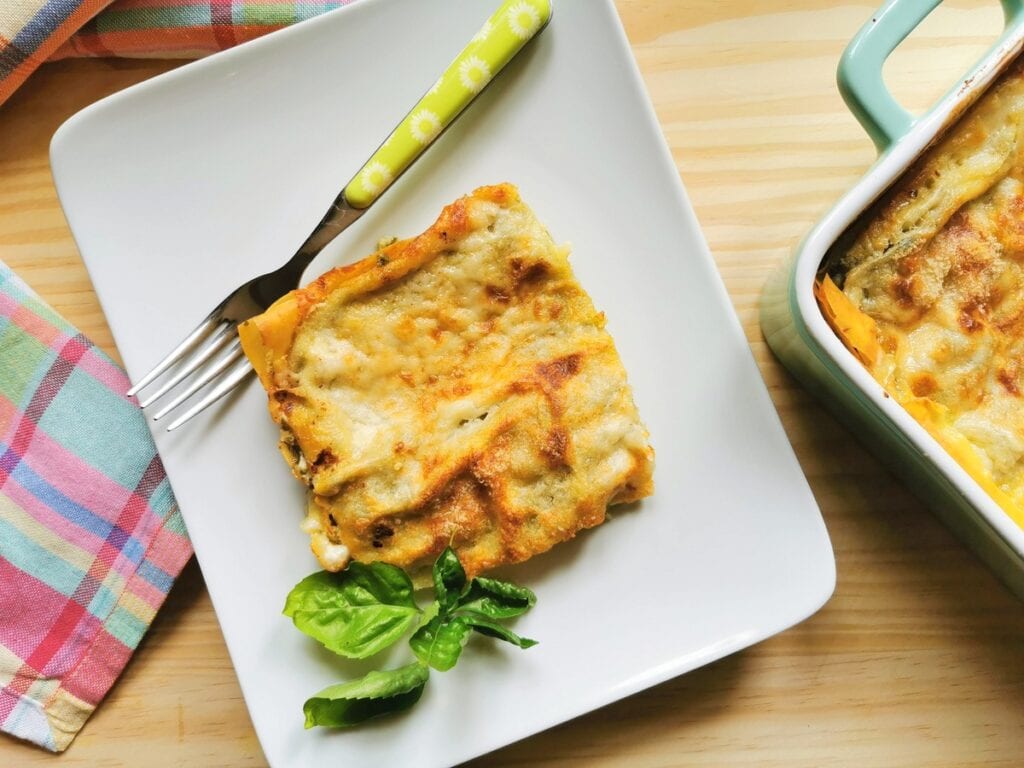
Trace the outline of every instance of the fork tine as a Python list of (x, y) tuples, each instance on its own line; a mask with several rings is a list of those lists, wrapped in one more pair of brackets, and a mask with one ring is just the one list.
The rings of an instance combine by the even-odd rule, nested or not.
[(166, 356), (160, 361), (145, 375), (126, 392), (127, 396), (133, 396), (150, 383), (192, 349), (201, 341), (209, 335), (219, 323), (211, 314), (205, 318), (199, 325)]
[(234, 389), (238, 384), (254, 371), (246, 358), (242, 357), (231, 366), (230, 370), (221, 377), (217, 385), (201, 400), (195, 404), (187, 411), (166, 427), (169, 433), (188, 421)]
[(219, 328), (207, 341), (204, 347), (190, 358), (152, 393), (140, 401), (140, 407), (145, 408), (160, 398), (184, 379), (193, 373), (219, 350), (233, 338), (237, 338), (237, 327), (233, 324), (222, 321)]
[(237, 335), (223, 355), (208, 367), (169, 402), (165, 405), (151, 418), (155, 421), (160, 419), (205, 386), (243, 354)]

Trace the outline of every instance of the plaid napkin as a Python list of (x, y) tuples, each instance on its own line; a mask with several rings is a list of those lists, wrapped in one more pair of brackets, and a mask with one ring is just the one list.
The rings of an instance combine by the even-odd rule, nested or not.
[(66, 748), (121, 672), (192, 551), (170, 488), (141, 411), (123, 395), (129, 384), (122, 370), (35, 295), (0, 262), (0, 687), (0, 729), (56, 752)]
[(0, 0), (0, 105), (4, 102), (40, 64), (50, 59), (74, 56), (124, 56), (154, 58), (194, 58), (223, 49), (347, 4), (354, 0), (304, 0), (300, 2), (281, 2), (277, 0), (211, 0), (204, 2), (189, 0), (57, 0)]

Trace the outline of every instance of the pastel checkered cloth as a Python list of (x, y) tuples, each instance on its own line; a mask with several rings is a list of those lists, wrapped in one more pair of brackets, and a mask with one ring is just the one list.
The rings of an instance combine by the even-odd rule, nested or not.
[(66, 748), (121, 672), (192, 551), (169, 485), (140, 410), (124, 396), (129, 381), (119, 367), (36, 296), (19, 278), (0, 262), (0, 687), (0, 729), (57, 752)]
[(218, 51), (347, 4), (354, 0), (304, 0), (300, 2), (282, 2), (276, 0), (128, 0), (15, 0), (0, 0), (0, 105), (46, 60), (74, 56), (122, 56), (156, 58), (192, 58)]

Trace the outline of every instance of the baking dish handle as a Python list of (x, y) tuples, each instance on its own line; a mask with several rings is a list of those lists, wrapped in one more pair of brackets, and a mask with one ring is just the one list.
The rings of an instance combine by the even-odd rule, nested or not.
[[(863, 26), (844, 51), (838, 69), (838, 84), (840, 92), (851, 111), (872, 139), (880, 154), (911, 128), (916, 118), (896, 101), (884, 83), (882, 68), (888, 56), (942, 0), (887, 0), (873, 15), (869, 22)], [(1024, 0), (1001, 0), (1007, 28), (1024, 18)]]

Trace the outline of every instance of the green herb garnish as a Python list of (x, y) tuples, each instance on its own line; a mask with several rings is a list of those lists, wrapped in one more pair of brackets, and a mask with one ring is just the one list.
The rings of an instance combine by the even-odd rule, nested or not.
[(339, 655), (355, 659), (367, 658), (396, 643), (413, 625), (417, 627), (408, 642), (417, 660), (396, 669), (373, 671), (359, 679), (326, 688), (304, 703), (306, 729), (314, 726), (349, 727), (373, 717), (409, 709), (418, 701), (429, 677), (430, 668), (445, 672), (454, 666), (473, 631), (527, 649), (537, 642), (517, 635), (498, 622), (524, 614), (537, 602), (533, 591), (508, 582), (482, 577), (469, 580), (455, 552), (448, 547), (435, 563), (432, 571), (435, 599), (424, 611), (414, 602), (412, 581), (402, 569), (382, 563), (351, 563), (342, 573), (318, 572), (302, 580), (288, 595), (284, 610), (296, 627)]
[(429, 669), (417, 661), (396, 669), (370, 672), (362, 678), (349, 682), (328, 687), (306, 701), (303, 708), (306, 728), (317, 726), (338, 727), (348, 727), (377, 716), (409, 709), (420, 699), (429, 675)]
[(413, 587), (407, 575), (400, 569), (376, 563), (371, 565), (353, 562), (341, 573), (317, 572), (302, 580), (288, 595), (284, 610), (299, 629), (317, 640), (330, 650), (345, 657), (357, 659), (367, 658), (396, 642), (418, 619), (420, 611), (413, 598)]

